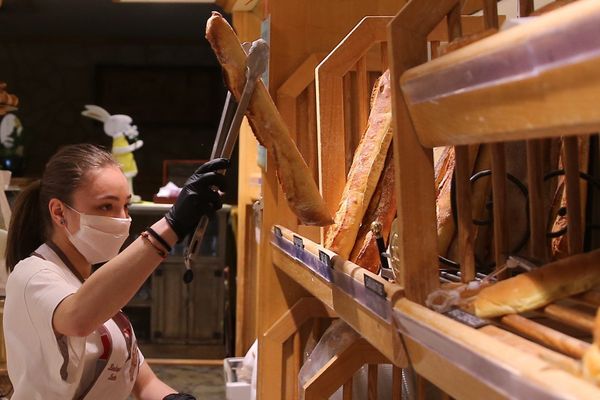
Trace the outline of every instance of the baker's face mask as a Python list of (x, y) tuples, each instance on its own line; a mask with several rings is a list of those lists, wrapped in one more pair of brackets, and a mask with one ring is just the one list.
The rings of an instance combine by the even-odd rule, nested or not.
[(131, 222), (131, 218), (117, 218), (104, 216), (92, 215), (82, 213), (67, 205), (67, 207), (79, 215), (79, 230), (72, 234), (65, 225), (68, 238), (75, 247), (86, 259), (91, 264), (95, 264), (105, 262), (116, 256), (129, 234), (129, 230)]

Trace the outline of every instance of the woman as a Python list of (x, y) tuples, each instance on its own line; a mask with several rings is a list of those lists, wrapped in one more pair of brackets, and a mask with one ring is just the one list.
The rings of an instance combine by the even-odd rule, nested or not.
[[(215, 188), (222, 188), (224, 177), (216, 172), (228, 166), (228, 160), (220, 159), (209, 162), (200, 167), (186, 184), (174, 205), (165, 216), (145, 231), (121, 253), (117, 254), (129, 232), (128, 204), (131, 196), (126, 178), (111, 155), (98, 147), (83, 144), (65, 147), (53, 156), (46, 166), (42, 179), (26, 188), (16, 201), (10, 226), (7, 247), (7, 265), (12, 272), (7, 282), (4, 323), (9, 375), (14, 387), (13, 400), (126, 399), (131, 393), (138, 399), (194, 399), (190, 395), (178, 394), (155, 376), (138, 349), (131, 325), (120, 310), (133, 296), (167, 254), (174, 243), (193, 231), (201, 216), (221, 207), (221, 199)], [(106, 263), (92, 274), (92, 264)]]

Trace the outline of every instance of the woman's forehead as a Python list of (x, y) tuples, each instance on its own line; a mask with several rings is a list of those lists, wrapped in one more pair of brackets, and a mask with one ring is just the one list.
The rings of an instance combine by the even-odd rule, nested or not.
[(103, 198), (108, 196), (112, 197), (116, 197), (120, 199), (125, 199), (130, 195), (129, 186), (126, 178), (118, 167), (114, 166), (98, 168), (87, 172), (85, 178), (76, 194), (77, 195), (89, 198)]

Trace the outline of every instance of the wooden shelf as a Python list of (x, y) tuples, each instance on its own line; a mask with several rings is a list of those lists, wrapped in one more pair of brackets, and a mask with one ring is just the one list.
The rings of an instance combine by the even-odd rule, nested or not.
[(528, 23), (503, 31), (437, 59), (410, 69), (402, 76), (401, 84), (419, 140), (423, 145), (428, 147), (542, 138), (559, 135), (576, 135), (585, 132), (597, 132), (600, 128), (600, 108), (596, 106), (600, 91), (600, 56), (598, 52), (600, 48), (600, 3), (591, 1), (574, 7), (568, 7)]
[[(403, 290), (396, 285), (390, 283), (362, 268), (341, 258), (332, 252), (306, 238), (300, 236), (281, 226), (276, 226), (274, 231), (282, 233), (280, 237), (276, 232), (272, 244), (272, 257), (274, 265), (328, 307), (335, 310), (336, 314), (356, 330), (379, 351), (396, 365), (407, 365), (398, 335), (393, 327), (391, 303), (403, 296)], [(377, 286), (385, 296), (381, 296), (368, 289), (365, 280)], [(326, 254), (330, 261), (322, 262), (319, 257)], [(304, 248), (299, 248), (296, 243), (300, 240)], [(324, 275), (318, 269), (329, 269)], [(316, 266), (320, 261), (324, 264)]]
[[(492, 325), (475, 329), (429, 309), (403, 297), (403, 290), (396, 284), (390, 283), (343, 259), (317, 244), (278, 225), (275, 230), (281, 231), (280, 244), (276, 244), (276, 234), (272, 242), (273, 260), (276, 267), (331, 309), (354, 329), (394, 365), (404, 368), (410, 365), (421, 375), (455, 398), (489, 399), (518, 397), (532, 399), (600, 399), (600, 389), (577, 376), (578, 362)], [(313, 260), (319, 260), (319, 252), (325, 252), (331, 259), (331, 282), (317, 272)], [(365, 288), (364, 279), (365, 274), (384, 288), (385, 297), (379, 296)]]

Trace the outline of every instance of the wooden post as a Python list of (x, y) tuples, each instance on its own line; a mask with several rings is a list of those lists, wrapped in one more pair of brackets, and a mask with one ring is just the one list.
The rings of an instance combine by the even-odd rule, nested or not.
[(582, 212), (580, 198), (579, 156), (578, 137), (565, 137), (563, 140), (564, 158), (565, 180), (567, 199), (567, 214), (568, 224), (567, 233), (569, 253), (571, 255), (579, 253), (583, 250), (583, 237)]
[(475, 238), (472, 220), (471, 193), (470, 175), (471, 170), (469, 160), (469, 151), (468, 146), (455, 146), (456, 162), (455, 167), (456, 195), (455, 193), (457, 207), (458, 223), (458, 235), (459, 259), (461, 274), (461, 280), (464, 282), (471, 282), (475, 277), (475, 270), (474, 247)]
[(392, 91), (394, 139), (393, 143), (398, 216), (398, 235), (402, 244), (398, 256), (402, 270), (400, 275), (396, 278), (399, 284), (404, 287), (407, 298), (423, 304), (428, 294), (438, 287), (437, 248), (434, 179), (432, 150), (422, 146), (417, 137), (411, 121), (399, 81), (400, 76), (408, 69), (427, 61), (427, 36), (459, 1), (453, 0), (412, 0), (397, 14), (388, 27)]

